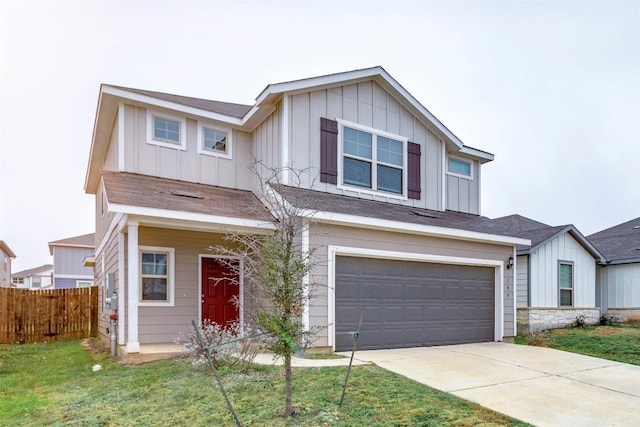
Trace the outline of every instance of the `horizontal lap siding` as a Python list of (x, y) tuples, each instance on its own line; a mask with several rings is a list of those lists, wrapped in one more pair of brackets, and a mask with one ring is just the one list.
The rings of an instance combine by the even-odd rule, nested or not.
[(173, 342), (189, 329), (193, 320), (198, 321), (200, 298), (198, 292), (199, 270), (198, 266), (199, 254), (209, 255), (208, 247), (223, 244), (222, 235), (218, 234), (196, 232), (144, 227), (139, 227), (139, 246), (154, 246), (175, 248), (175, 305), (171, 307), (157, 307), (139, 306), (139, 340), (141, 344), (150, 343), (168, 343)]
[(62, 289), (77, 288), (76, 283), (77, 279), (61, 278), (55, 278), (54, 281), (55, 281), (54, 285), (56, 289)]
[[(115, 229), (109, 237), (101, 252), (96, 254), (96, 263), (94, 269), (95, 278), (94, 283), (99, 291), (99, 298), (98, 302), (99, 312), (98, 320), (99, 324), (99, 335), (104, 340), (108, 340), (110, 324), (109, 315), (113, 312), (107, 308), (105, 303), (107, 280), (108, 273), (114, 273), (116, 289), (117, 291), (119, 266), (118, 257), (118, 244), (120, 235)], [(124, 315), (120, 312), (121, 321), (124, 321)], [(125, 297), (126, 302), (126, 295), (120, 297)]]
[[(372, 81), (364, 82), (321, 90), (290, 95), (290, 163), (293, 168), (311, 167), (302, 174), (303, 187), (310, 187), (316, 190), (339, 194), (344, 194), (374, 199), (371, 195), (360, 193), (356, 190), (340, 190), (336, 185), (320, 182), (320, 118), (327, 118), (331, 120), (341, 119), (405, 137), (421, 146), (421, 198), (417, 200), (409, 199), (401, 203), (413, 206), (441, 210), (443, 170), (442, 165), (443, 142), (432, 133), (424, 123), (402, 106), (399, 102), (378, 84)], [(376, 200), (397, 202), (382, 195), (375, 196)], [(342, 181), (340, 176), (337, 183)]]
[[(321, 224), (312, 224), (310, 235), (310, 246), (315, 249), (314, 256), (316, 263), (311, 274), (316, 285), (310, 303), (310, 324), (323, 328), (318, 340), (315, 345), (322, 346), (328, 345), (327, 336), (328, 295), (327, 290), (328, 278), (327, 247), (331, 245), (413, 253), (496, 260), (503, 261), (513, 254), (513, 247), (449, 239), (353, 228)], [(514, 275), (513, 270), (504, 269), (504, 333), (506, 337), (514, 335)]]

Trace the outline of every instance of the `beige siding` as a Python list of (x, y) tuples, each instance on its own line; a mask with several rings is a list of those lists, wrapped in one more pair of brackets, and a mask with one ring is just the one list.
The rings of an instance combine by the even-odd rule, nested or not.
[[(186, 117), (186, 136), (186, 150), (160, 146), (148, 143), (147, 126), (147, 112), (144, 108), (125, 105), (125, 170), (129, 172), (233, 188), (250, 189), (252, 181), (247, 169), (251, 163), (252, 159), (250, 135), (242, 131), (229, 129), (232, 142), (230, 159), (198, 153), (198, 124), (204, 124), (215, 128), (228, 129), (228, 125), (197, 117)], [(180, 113), (167, 112), (160, 110), (156, 111), (179, 117)]]
[[(318, 340), (314, 345), (321, 346), (327, 346), (328, 298), (327, 288), (328, 280), (327, 250), (329, 245), (424, 254), (496, 260), (503, 261), (513, 254), (513, 247), (449, 239), (352, 228), (322, 224), (313, 224), (310, 234), (310, 245), (315, 250), (314, 256), (317, 263), (311, 273), (313, 282), (319, 284), (313, 290), (312, 299), (310, 303), (310, 325), (323, 328)], [(504, 337), (514, 336), (514, 289), (513, 270), (504, 269)]]
[(598, 265), (598, 273), (601, 296), (601, 306), (603, 310), (610, 308), (640, 308), (640, 263), (632, 263), (634, 264), (611, 265), (603, 267)]
[[(108, 237), (106, 243), (100, 252), (95, 254), (96, 262), (94, 269), (94, 285), (99, 287), (99, 300), (98, 305), (99, 309), (98, 324), (98, 329), (99, 335), (103, 341), (107, 342), (109, 339), (109, 332), (110, 324), (109, 315), (113, 312), (106, 307), (105, 301), (107, 281), (107, 273), (114, 273), (116, 289), (118, 285), (118, 272), (119, 268), (118, 257), (118, 249), (119, 233), (115, 229)], [(120, 313), (122, 319), (124, 319), (124, 314)]]
[(473, 179), (463, 178), (447, 174), (446, 177), (446, 208), (449, 210), (480, 215), (480, 165), (478, 161), (473, 161)]
[(139, 227), (139, 246), (154, 246), (175, 248), (175, 305), (171, 307), (159, 307), (139, 306), (139, 340), (140, 344), (151, 343), (170, 343), (177, 339), (181, 333), (187, 331), (190, 327), (192, 320), (198, 321), (200, 299), (198, 291), (199, 281), (199, 254), (209, 254), (208, 247), (214, 245), (223, 244), (222, 235), (216, 234), (173, 230), (157, 228)]
[(584, 308), (595, 307), (595, 294), (596, 262), (592, 255), (588, 252), (568, 233), (563, 233), (545, 244), (531, 254), (530, 273), (531, 290), (530, 301), (531, 307), (559, 307), (558, 276), (558, 261), (568, 261), (573, 262), (574, 288), (574, 306)]
[(517, 307), (528, 307), (528, 256), (518, 256), (516, 262), (516, 299)]
[[(281, 162), (281, 138), (282, 112), (283, 104), (281, 100), (276, 106), (276, 110), (259, 125), (253, 132), (249, 141), (252, 145), (252, 158), (261, 161), (261, 165), (257, 165), (259, 168), (258, 172), (263, 176), (268, 176), (268, 169), (273, 170), (280, 168)], [(256, 178), (251, 172), (247, 171), (247, 173), (250, 177), (257, 184)]]
[[(320, 118), (341, 119), (405, 137), (411, 141), (420, 144), (422, 152), (421, 179), (422, 199), (401, 201), (405, 205), (442, 210), (442, 156), (444, 144), (429, 128), (427, 124), (421, 121), (402, 105), (379, 85), (372, 81), (359, 83), (290, 95), (289, 158), (290, 165), (295, 169), (310, 168), (303, 174), (303, 186), (336, 194), (346, 194), (371, 199), (371, 195), (360, 192), (356, 189), (350, 190), (340, 189), (335, 185), (319, 182), (320, 156)], [(397, 203), (395, 199), (380, 195), (375, 199)]]

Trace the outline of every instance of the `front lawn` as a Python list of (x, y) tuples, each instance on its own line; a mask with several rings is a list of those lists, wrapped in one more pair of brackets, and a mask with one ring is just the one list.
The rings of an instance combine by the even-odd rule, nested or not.
[[(185, 425), (193, 426), (234, 425), (210, 371), (203, 368), (195, 368), (188, 360), (164, 361), (138, 366), (124, 366), (111, 362), (103, 355), (92, 356), (77, 341), (69, 342), (16, 345), (0, 345), (0, 425), (102, 425), (106, 426), (155, 425), (162, 426)], [(525, 424), (445, 393), (440, 392), (374, 366), (353, 367), (344, 407), (338, 408), (346, 367), (296, 369), (294, 373), (294, 402), (301, 414), (291, 422), (281, 418), (283, 374), (280, 368), (255, 365), (248, 375), (232, 369), (224, 373), (224, 383), (243, 425), (298, 426), (521, 426)], [(93, 373), (92, 366), (97, 363), (103, 365), (101, 370)]]
[[(614, 326), (590, 326), (549, 330), (543, 333), (543, 340), (548, 347), (602, 358), (631, 364), (640, 365), (640, 325), (616, 325)], [(527, 337), (518, 337), (517, 343), (527, 344)]]

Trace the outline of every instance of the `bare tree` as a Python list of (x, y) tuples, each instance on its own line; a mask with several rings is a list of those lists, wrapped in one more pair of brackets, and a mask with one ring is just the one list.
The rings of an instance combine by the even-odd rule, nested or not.
[[(266, 337), (265, 346), (277, 356), (282, 357), (285, 371), (285, 416), (296, 416), (292, 405), (292, 376), (291, 359), (295, 353), (308, 347), (319, 330), (304, 324), (302, 315), (317, 284), (310, 277), (310, 271), (314, 265), (313, 250), (309, 249), (302, 236), (309, 232), (308, 218), (311, 214), (312, 199), (305, 197), (290, 197), (287, 201), (279, 191), (285, 188), (280, 182), (281, 170), (268, 169), (262, 163), (255, 163), (252, 169), (260, 181), (262, 190), (258, 196), (263, 204), (273, 216), (274, 231), (266, 234), (229, 233), (225, 237), (227, 244), (210, 248), (212, 252), (241, 259), (240, 263), (229, 263), (230, 267), (237, 269), (241, 268), (244, 281), (244, 304), (249, 306), (253, 322)], [(300, 187), (302, 175), (308, 172), (286, 169), (294, 186)], [(260, 170), (270, 172), (266, 180), (261, 176)]]

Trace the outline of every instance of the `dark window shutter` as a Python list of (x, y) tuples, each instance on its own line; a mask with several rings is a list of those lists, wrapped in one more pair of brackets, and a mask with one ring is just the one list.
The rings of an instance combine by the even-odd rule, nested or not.
[(333, 184), (337, 184), (338, 168), (338, 155), (337, 151), (338, 123), (337, 121), (321, 118), (321, 150), (320, 181)]
[(408, 177), (408, 198), (413, 199), (420, 199), (421, 195), (421, 168), (420, 170), (421, 150), (420, 145), (412, 142), (407, 142), (408, 160), (408, 169), (407, 173)]

